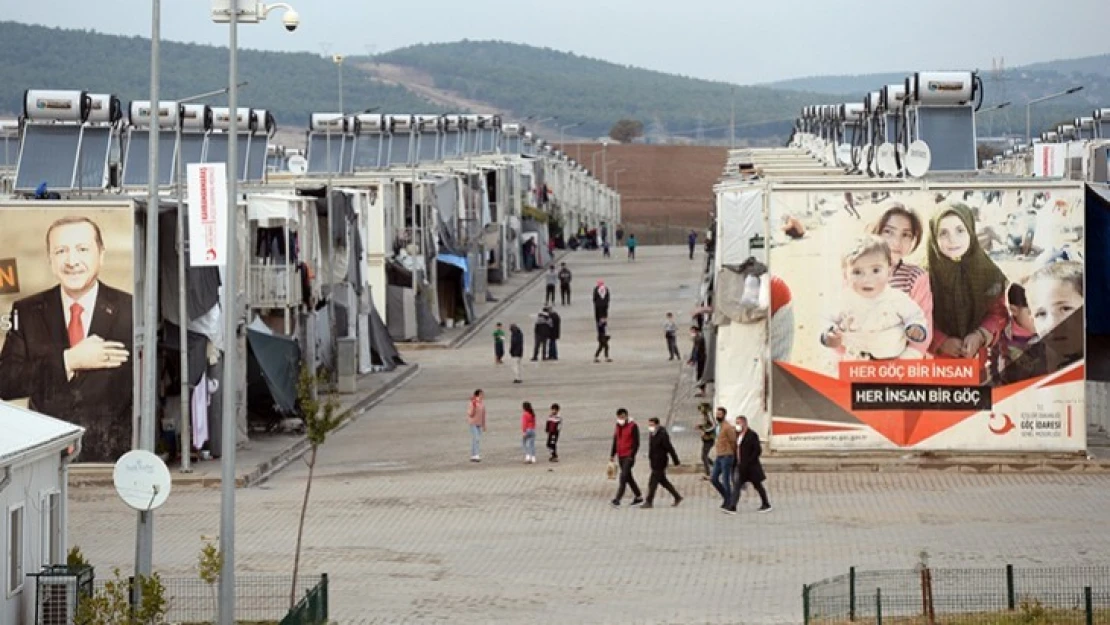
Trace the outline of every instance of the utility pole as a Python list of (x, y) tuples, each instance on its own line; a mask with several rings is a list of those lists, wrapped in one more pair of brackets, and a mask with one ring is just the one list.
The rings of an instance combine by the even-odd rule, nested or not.
[(731, 87), (731, 105), (730, 128), (730, 148), (735, 149), (735, 87)]

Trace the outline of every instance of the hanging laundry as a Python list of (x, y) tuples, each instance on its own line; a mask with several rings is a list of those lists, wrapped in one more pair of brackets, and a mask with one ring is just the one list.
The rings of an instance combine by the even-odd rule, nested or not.
[(192, 433), (192, 442), (194, 449), (200, 449), (209, 440), (208, 423), (208, 411), (212, 394), (218, 390), (219, 384), (217, 380), (210, 379), (205, 376), (195, 388), (192, 394), (191, 401)]

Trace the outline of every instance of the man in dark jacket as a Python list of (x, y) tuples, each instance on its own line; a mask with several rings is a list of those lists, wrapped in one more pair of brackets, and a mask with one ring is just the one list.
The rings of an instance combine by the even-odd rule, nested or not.
[(551, 335), (551, 320), (545, 309), (541, 311), (537, 314), (534, 326), (534, 345), (532, 361), (537, 361), (537, 357), (542, 355), (543, 360), (548, 360), (548, 341)]
[(548, 316), (550, 325), (549, 332), (547, 352), (547, 356), (549, 360), (558, 360), (558, 355), (557, 342), (561, 337), (561, 317), (550, 305), (544, 308)]
[(642, 508), (649, 509), (653, 507), (653, 501), (657, 489), (660, 485), (670, 493), (674, 499), (672, 506), (678, 506), (683, 499), (666, 476), (668, 455), (676, 467), (680, 465), (676, 451), (665, 428), (660, 425), (660, 420), (652, 416), (649, 420), (649, 458), (651, 473), (646, 499)]
[(695, 384), (698, 390), (695, 394), (696, 397), (704, 397), (706, 384), (703, 380), (708, 353), (705, 339), (700, 329), (696, 326), (691, 326), (690, 331), (693, 345), (690, 357), (687, 364), (695, 366)]
[(608, 317), (611, 294), (608, 288), (605, 284), (603, 280), (598, 280), (595, 288), (593, 291), (593, 301), (595, 316), (595, 321)]
[(522, 360), (524, 352), (524, 339), (523, 332), (516, 323), (510, 324), (510, 357), (512, 361), (514, 374), (514, 383), (522, 383)]
[(760, 439), (756, 433), (748, 428), (748, 422), (746, 416), (738, 416), (736, 420), (737, 440), (735, 457), (736, 457), (731, 509), (735, 511), (741, 495), (741, 487), (750, 482), (762, 501), (758, 512), (768, 512), (772, 510), (763, 483), (766, 478), (760, 461), (761, 451)]
[(640, 444), (640, 434), (638, 426), (629, 416), (627, 409), (621, 408), (617, 410), (617, 418), (612, 443), (610, 461), (618, 461), (620, 470), (618, 490), (615, 497), (611, 502), (612, 506), (619, 507), (626, 487), (630, 488), (634, 496), (631, 506), (637, 506), (642, 504), (641, 490), (635, 480), (632, 472), (635, 460)]
[(558, 279), (560, 288), (561, 304), (564, 305), (571, 305), (571, 291), (572, 273), (566, 266), (565, 262), (561, 263), (561, 267), (558, 273)]

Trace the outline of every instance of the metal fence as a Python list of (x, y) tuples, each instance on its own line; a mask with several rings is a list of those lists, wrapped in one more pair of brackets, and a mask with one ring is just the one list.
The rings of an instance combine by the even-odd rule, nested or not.
[(280, 625), (325, 625), (328, 621), (328, 577), (324, 574), (317, 585), (308, 591), (305, 595), (280, 623)]
[[(288, 608), (293, 577), (289, 575), (237, 574), (235, 578), (235, 620), (244, 622), (279, 623), (290, 613)], [(218, 583), (210, 585), (204, 582), (197, 576), (161, 576), (168, 608), (165, 620), (167, 624), (180, 624), (201, 625), (215, 622), (218, 608)], [(322, 585), (326, 588), (326, 575), (300, 575), (298, 579), (296, 597), (301, 601), (307, 593), (314, 592)], [(95, 592), (100, 592), (104, 587), (105, 579), (96, 579)], [(291, 623), (314, 623), (310, 619)]]
[(903, 625), (1056, 625), (1110, 623), (1110, 567), (1054, 568), (1018, 568), (1008, 565), (1001, 569), (934, 569), (859, 571), (852, 567), (848, 573), (803, 586), (803, 613), (806, 625), (837, 625), (851, 623), (885, 623)]

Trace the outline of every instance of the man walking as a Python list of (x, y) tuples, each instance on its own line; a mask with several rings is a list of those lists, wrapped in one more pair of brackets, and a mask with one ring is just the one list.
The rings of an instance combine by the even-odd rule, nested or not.
[(555, 302), (555, 288), (559, 278), (554, 265), (550, 265), (548, 271), (545, 275), (545, 305), (554, 304)]
[(710, 461), (709, 454), (713, 448), (716, 441), (718, 426), (717, 421), (711, 412), (711, 405), (706, 402), (701, 402), (698, 407), (701, 416), (701, 420), (698, 427), (701, 434), (702, 447), (701, 452), (701, 460), (704, 472), (702, 480), (708, 480), (712, 471), (713, 463)]
[(633, 468), (640, 444), (640, 434), (638, 426), (629, 416), (627, 409), (621, 408), (617, 410), (617, 419), (612, 441), (610, 460), (618, 462), (620, 470), (618, 490), (615, 497), (611, 502), (612, 507), (619, 507), (626, 488), (630, 488), (634, 496), (631, 506), (637, 506), (643, 503), (640, 489), (633, 476)]
[(707, 358), (707, 346), (703, 335), (700, 329), (696, 326), (691, 326), (690, 330), (693, 346), (691, 354), (687, 364), (695, 367), (695, 384), (698, 390), (695, 394), (695, 397), (704, 397), (706, 385), (704, 378), (705, 369)]
[[(727, 410), (723, 407), (718, 407), (716, 414), (719, 432), (716, 439), (716, 458), (712, 469), (711, 483), (722, 497), (721, 509), (728, 513), (732, 504), (732, 477), (735, 461), (737, 434), (736, 430), (727, 423), (726, 418)], [(735, 513), (734, 506), (730, 512)]]
[(649, 422), (649, 459), (651, 471), (647, 496), (641, 508), (648, 509), (652, 508), (655, 494), (657, 489), (660, 485), (673, 496), (673, 506), (678, 506), (683, 499), (666, 476), (666, 472), (668, 456), (673, 460), (674, 466), (679, 466), (680, 462), (674, 447), (665, 428), (660, 425), (660, 420), (656, 417), (650, 417)]
[(558, 274), (558, 278), (560, 290), (561, 301), (562, 305), (571, 305), (571, 289), (572, 273), (567, 267), (565, 262), (561, 263), (561, 268)]
[(603, 280), (599, 279), (593, 291), (593, 302), (595, 317), (595, 321), (608, 317), (608, 314), (610, 305), (611, 293)]
[(628, 259), (630, 262), (635, 260), (635, 256), (637, 244), (636, 238), (634, 234), (630, 234), (627, 241)]
[(522, 360), (524, 352), (524, 338), (523, 333), (517, 324), (513, 323), (510, 326), (510, 357), (512, 361), (514, 374), (514, 383), (522, 383)]
[(687, 244), (688, 242), (689, 255), (689, 259), (693, 260), (694, 256), (694, 252), (697, 241), (697, 235), (695, 230), (691, 229), (688, 235)]
[(551, 324), (550, 318), (544, 309), (537, 314), (534, 326), (534, 347), (532, 361), (537, 361), (537, 356), (542, 355), (543, 360), (548, 360), (548, 341), (550, 337)]
[(470, 462), (480, 462), (480, 444), (482, 435), (486, 430), (486, 410), (484, 402), (484, 393), (481, 389), (477, 389), (473, 394), (467, 410), (467, 418), (472, 437), (471, 452)]
[(757, 433), (748, 428), (748, 422), (746, 416), (737, 416), (736, 421), (736, 445), (735, 480), (732, 490), (733, 500), (728, 512), (735, 513), (741, 494), (742, 486), (747, 483), (751, 483), (761, 502), (758, 512), (770, 512), (772, 508), (763, 484), (766, 478), (760, 461), (761, 451), (761, 444)]
[(548, 316), (550, 325), (548, 343), (548, 359), (553, 361), (558, 360), (558, 354), (557, 343), (561, 336), (561, 316), (554, 310), (552, 306), (548, 306), (544, 308)]
[(677, 325), (674, 319), (673, 313), (667, 311), (664, 325), (665, 337), (669, 355), (668, 361), (677, 359), (681, 361), (681, 353), (677, 345)]

